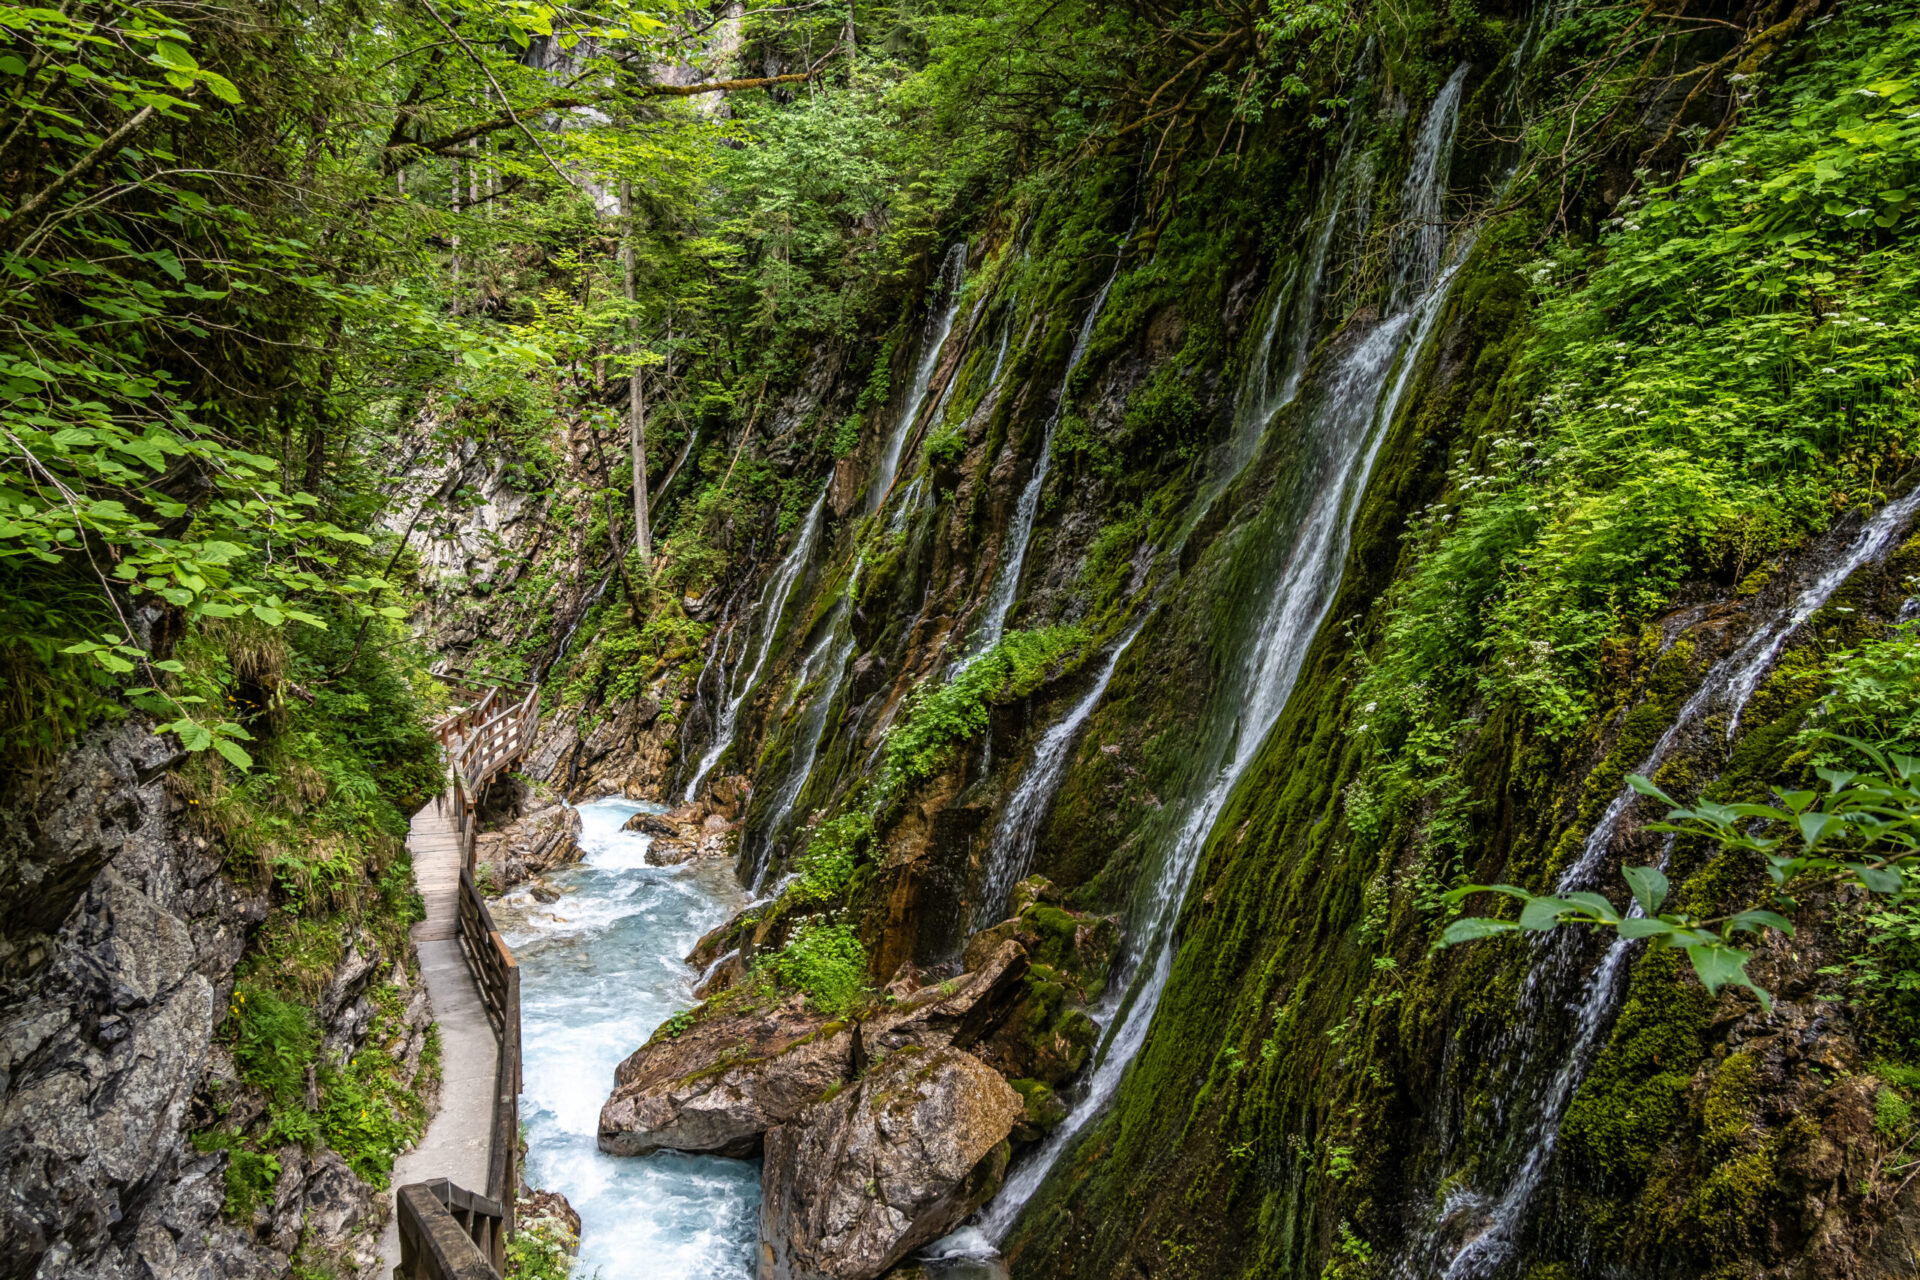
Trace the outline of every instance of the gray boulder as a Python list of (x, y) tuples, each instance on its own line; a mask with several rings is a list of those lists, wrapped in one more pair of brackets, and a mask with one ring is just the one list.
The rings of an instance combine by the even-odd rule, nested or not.
[(578, 810), (568, 805), (550, 804), (531, 809), (496, 832), (482, 833), (477, 840), (476, 860), (496, 866), (501, 888), (511, 887), (558, 868), (578, 861), (583, 854), (577, 842), (582, 828)]
[(657, 814), (643, 811), (634, 813), (622, 826), (622, 830), (652, 836), (675, 838), (680, 835), (680, 829)]
[(664, 866), (679, 865), (692, 860), (699, 855), (700, 850), (696, 844), (678, 839), (656, 837), (649, 846), (644, 856), (646, 863), (651, 866)]
[(760, 1280), (874, 1280), (914, 1250), (949, 1232), (999, 1187), (1009, 1155), (1008, 1135), (1026, 1112), (1021, 1098), (998, 1073), (962, 1049), (899, 1049), (871, 1070), (857, 1086), (817, 1103), (766, 1136), (761, 1217)]
[(598, 1142), (602, 1150), (615, 1155), (645, 1155), (660, 1148), (746, 1157), (759, 1151), (764, 1134), (852, 1075), (853, 1033), (850, 1024), (806, 1011), (804, 998), (796, 995), (773, 1007), (720, 1013), (677, 1028), (670, 1022), (615, 1070), (615, 1087), (600, 1116)]

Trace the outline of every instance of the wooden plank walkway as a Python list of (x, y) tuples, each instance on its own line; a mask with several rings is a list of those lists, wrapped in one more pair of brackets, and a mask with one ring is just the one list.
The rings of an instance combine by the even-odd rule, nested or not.
[[(427, 918), (413, 926), (413, 937), (440, 1037), (442, 1070), (440, 1103), (420, 1144), (397, 1159), (392, 1186), (445, 1177), (463, 1188), (483, 1189), (487, 1186), (498, 1042), (457, 939), (461, 845), (450, 797), (443, 796), (414, 816), (408, 842), (416, 885), (424, 900)], [(381, 1243), (382, 1277), (391, 1276), (400, 1259), (397, 1219), (389, 1221)]]

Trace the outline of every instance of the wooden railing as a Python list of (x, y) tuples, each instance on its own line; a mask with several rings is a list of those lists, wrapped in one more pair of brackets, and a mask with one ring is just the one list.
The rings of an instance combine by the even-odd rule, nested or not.
[(404, 1186), (395, 1195), (401, 1258), (394, 1272), (394, 1280), (497, 1280), (505, 1271), (505, 1245), (510, 1222), (503, 1202), (462, 1189), (443, 1178)]
[(461, 838), (457, 938), (498, 1041), (497, 1066), (493, 1089), (489, 1163), (484, 1196), (441, 1179), (402, 1186), (395, 1194), (402, 1254), (394, 1280), (496, 1280), (504, 1273), (506, 1242), (514, 1230), (513, 1207), (519, 1180), (518, 1097), (522, 1082), (518, 967), (473, 880), (477, 835), (476, 804), (486, 784), (522, 755), (530, 744), (538, 722), (538, 688), (523, 682), (502, 681), (486, 684), (465, 675), (440, 677), (468, 704), (435, 727), (448, 758), (455, 815)]
[(500, 1044), (498, 1049), (487, 1194), (501, 1198), (507, 1206), (508, 1225), (511, 1230), (512, 1205), (518, 1181), (517, 1166), (519, 1130), (518, 1097), (521, 1087), (521, 1039), (518, 968), (469, 872), (463, 868), (460, 875), (459, 910), (459, 941)]
[(435, 732), (446, 751), (452, 775), (451, 786), (456, 826), (462, 840), (462, 864), (472, 872), (478, 832), (474, 811), (485, 786), (521, 756), (531, 744), (539, 722), (539, 691), (537, 685), (522, 681), (485, 678), (456, 674), (439, 676), (458, 695), (469, 696), (472, 701), (436, 725)]

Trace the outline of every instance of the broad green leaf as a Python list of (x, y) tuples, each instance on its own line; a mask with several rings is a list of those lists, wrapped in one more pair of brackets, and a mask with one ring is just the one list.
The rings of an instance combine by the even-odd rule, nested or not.
[(213, 741), (213, 748), (228, 761), (244, 771), (252, 768), (253, 758), (236, 743), (225, 737), (216, 737)]
[(204, 69), (198, 72), (198, 79), (207, 85), (218, 98), (232, 105), (238, 105), (243, 101), (240, 92), (234, 84), (223, 76)]
[(1904, 886), (1904, 878), (1897, 869), (1850, 862), (1848, 866), (1860, 883), (1872, 892), (1884, 895), (1898, 894)]
[(1800, 831), (1805, 845), (1809, 848), (1815, 847), (1830, 835), (1845, 827), (1845, 820), (1840, 815), (1828, 812), (1799, 813), (1795, 820)]
[(1621, 919), (1619, 912), (1607, 898), (1599, 893), (1588, 891), (1579, 891), (1565, 894), (1565, 900), (1584, 909), (1601, 922), (1616, 923)]
[(1766, 928), (1771, 928), (1789, 936), (1793, 936), (1794, 928), (1792, 922), (1777, 913), (1764, 909), (1750, 909), (1736, 914), (1729, 923), (1729, 928), (1734, 931), (1748, 931), (1757, 933)]
[(1745, 952), (1717, 942), (1686, 947), (1686, 951), (1697, 975), (1710, 994), (1715, 994), (1726, 985), (1752, 986), (1744, 971), (1751, 957)]
[(1469, 917), (1450, 922), (1443, 931), (1436, 949), (1479, 939), (1518, 931), (1520, 927), (1516, 922), (1477, 917)]
[(1528, 901), (1522, 910), (1518, 923), (1521, 928), (1537, 931), (1547, 931), (1557, 926), (1561, 914), (1575, 905), (1559, 897), (1541, 896)]
[(1622, 873), (1642, 911), (1649, 916), (1656, 916), (1667, 898), (1669, 891), (1669, 880), (1657, 866), (1623, 867)]
[(153, 61), (163, 67), (176, 72), (190, 72), (198, 68), (198, 63), (184, 48), (170, 41), (162, 40), (155, 43)]

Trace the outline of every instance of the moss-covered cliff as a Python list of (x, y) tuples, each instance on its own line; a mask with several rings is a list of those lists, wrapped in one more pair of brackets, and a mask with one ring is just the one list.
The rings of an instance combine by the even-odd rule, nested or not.
[[(1748, 971), (1777, 1003), (1703, 987), (1679, 957), (1576, 931), (1433, 950), (1469, 883), (1554, 887), (1593, 849), (1592, 888), (1625, 902), (1618, 866), (1660, 864), (1687, 909), (1708, 917), (1767, 897), (1761, 863), (1703, 840), (1644, 831), (1660, 811), (1615, 803), (1637, 769), (1681, 799), (1753, 800), (1812, 776), (1822, 724), (1888, 743), (1907, 733), (1907, 531), (1854, 556), (1868, 517), (1903, 492), (1913, 435), (1912, 8), (1763, 4), (1286, 10), (1265, 34), (1296, 82), (1257, 111), (1183, 112), (998, 184), (963, 164), (979, 205), (956, 201), (837, 330), (792, 339), (735, 404), (707, 403), (655, 579), (594, 594), (541, 578), (542, 599), (588, 604), (585, 625), (476, 640), (545, 673), (560, 710), (534, 770), (561, 788), (695, 800), (723, 782), (740, 874), (766, 898), (708, 949), (802, 987), (830, 935), (833, 989), (952, 969), (1027, 871), (1124, 927), (1113, 970), (1076, 990), (1106, 1032), (1052, 1140), (1032, 1132), (988, 1218), (1018, 1275), (1882, 1274), (1913, 1208), (1900, 1155), (1910, 1137), (1905, 909), (1829, 884), (1801, 893), (1793, 936), (1764, 934)], [(1720, 681), (1749, 637), (1780, 636), (1735, 701)]]

